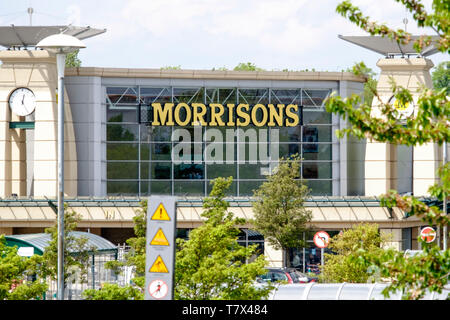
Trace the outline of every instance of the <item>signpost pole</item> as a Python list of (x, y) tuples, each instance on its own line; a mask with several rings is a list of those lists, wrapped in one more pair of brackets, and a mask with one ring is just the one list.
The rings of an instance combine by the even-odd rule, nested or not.
[(174, 274), (175, 260), (175, 244), (176, 222), (176, 197), (168, 196), (150, 196), (148, 200), (147, 222), (146, 243), (145, 300), (173, 300), (173, 295)]
[(321, 248), (321, 266), (325, 265), (324, 264), (324, 248)]
[(324, 247), (325, 249), (328, 245), (330, 238), (329, 234), (327, 232), (323, 231), (319, 231), (314, 235), (313, 240), (316, 246), (321, 249), (321, 266), (325, 265), (324, 264)]

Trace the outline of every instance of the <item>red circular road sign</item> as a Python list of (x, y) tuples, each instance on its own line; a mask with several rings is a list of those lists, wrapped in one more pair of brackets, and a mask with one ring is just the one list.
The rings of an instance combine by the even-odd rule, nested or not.
[(324, 231), (320, 231), (315, 234), (313, 239), (316, 246), (320, 248), (326, 248), (330, 239), (330, 237), (328, 233)]
[(427, 242), (425, 243), (430, 243), (434, 241), (436, 237), (436, 232), (433, 228), (429, 227), (426, 227), (422, 229), (420, 234), (422, 239), (423, 240)]
[(166, 283), (163, 281), (158, 279), (153, 281), (149, 284), (148, 290), (151, 296), (156, 299), (162, 299), (167, 295), (168, 291), (168, 287)]

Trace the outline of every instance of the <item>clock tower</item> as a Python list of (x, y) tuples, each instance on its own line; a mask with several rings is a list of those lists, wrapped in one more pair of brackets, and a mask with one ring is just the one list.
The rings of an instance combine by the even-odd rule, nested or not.
[(57, 139), (58, 117), (57, 99), (64, 98), (64, 193), (71, 198), (77, 195), (77, 187), (78, 171), (76, 141), (71, 109), (66, 90), (64, 90), (64, 97), (57, 97), (57, 72), (56, 55), (45, 50), (39, 50), (35, 47), (39, 41), (51, 35), (62, 33), (73, 36), (81, 40), (104, 33), (107, 29), (99, 29), (88, 27), (70, 26), (0, 26), (0, 45), (7, 49), (0, 52), (0, 124), (0, 198), (10, 197), (14, 195), (27, 197), (48, 198), (56, 198), (58, 193), (58, 143)]
[[(29, 196), (55, 198), (57, 194), (57, 81), (56, 57), (44, 50), (6, 50), (0, 52), (0, 59), (2, 63), (0, 70), (0, 152), (5, 156), (0, 159), (0, 197), (9, 197), (14, 194), (18, 196)], [(69, 196), (77, 196), (77, 156), (70, 104), (65, 93), (65, 193)]]

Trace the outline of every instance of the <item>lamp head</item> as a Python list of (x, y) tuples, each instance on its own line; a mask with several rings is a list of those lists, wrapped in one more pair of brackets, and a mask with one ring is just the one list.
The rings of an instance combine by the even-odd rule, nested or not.
[(41, 48), (53, 53), (62, 53), (66, 54), (74, 51), (78, 49), (86, 47), (83, 42), (76, 38), (76, 37), (64, 34), (54, 34), (43, 39), (37, 43), (36, 47)]

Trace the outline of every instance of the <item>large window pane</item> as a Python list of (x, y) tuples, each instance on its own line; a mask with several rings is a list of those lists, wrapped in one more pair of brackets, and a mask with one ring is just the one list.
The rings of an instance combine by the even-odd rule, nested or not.
[(303, 106), (307, 107), (308, 108), (317, 108), (322, 106), (323, 104), (324, 99), (328, 96), (331, 91), (330, 89), (324, 90), (304, 89), (302, 93), (302, 98), (303, 98), (302, 102)]
[[(141, 162), (141, 179), (171, 179), (171, 174), (172, 166), (171, 162)], [(149, 168), (151, 168), (151, 173), (149, 173)]]
[(156, 141), (169, 142), (171, 141), (172, 127), (168, 126), (149, 126), (141, 125), (141, 128), (140, 133), (141, 137), (140, 138), (143, 143), (146, 142), (148, 143), (152, 141)]
[(190, 104), (193, 103), (204, 103), (204, 88), (174, 88), (173, 91), (173, 95), (174, 103), (181, 103), (181, 102)]
[(138, 133), (139, 127), (135, 124), (107, 124), (107, 141), (138, 141)]
[(141, 130), (141, 141), (146, 142), (156, 141), (167, 142), (171, 142), (172, 128), (173, 127), (167, 126), (157, 126), (153, 127), (151, 126), (147, 127), (142, 125)]
[(331, 126), (306, 126), (304, 127), (303, 128), (303, 142), (309, 143), (320, 142), (331, 142)]
[[(141, 144), (141, 160), (147, 161), (148, 160), (154, 161), (157, 160), (165, 160), (170, 161), (171, 159), (171, 144), (169, 143), (153, 143), (149, 144)], [(151, 155), (149, 154), (150, 150), (152, 151)]]
[(296, 154), (300, 155), (301, 144), (299, 143), (295, 144), (279, 144), (279, 157), (282, 158), (280, 157), (286, 158), (292, 155)]
[(177, 164), (179, 165), (174, 165), (174, 179), (203, 179), (204, 177), (204, 165), (202, 164)]
[(201, 162), (203, 159), (204, 147), (204, 143), (194, 143), (174, 142), (173, 147), (173, 160), (179, 163), (180, 162), (186, 163)]
[(214, 179), (220, 177), (227, 177), (231, 176), (236, 179), (236, 167), (237, 169), (236, 163), (232, 163), (234, 164), (208, 164), (207, 167), (207, 178), (210, 179)]
[(151, 180), (153, 181), (142, 181), (141, 184), (141, 195), (146, 196), (154, 194), (160, 194), (171, 195), (172, 193), (172, 182), (170, 181), (157, 181)]
[(110, 123), (120, 123), (124, 122), (129, 123), (137, 123), (137, 107), (133, 106), (119, 106), (117, 107), (108, 107), (107, 110), (107, 122)]
[(139, 163), (137, 162), (107, 162), (107, 179), (137, 179), (138, 177), (138, 171)]
[(107, 143), (107, 160), (138, 160), (138, 144), (136, 143)]
[[(243, 143), (241, 144), (237, 144), (238, 154), (238, 158), (237, 158), (240, 163), (257, 163), (270, 161), (270, 146), (266, 143)], [(277, 158), (273, 160), (278, 160)]]
[(239, 178), (242, 179), (266, 179), (266, 175), (269, 171), (269, 163), (267, 164), (263, 164), (257, 163), (259, 164), (239, 164)]
[(307, 183), (308, 187), (312, 189), (311, 190), (310, 195), (314, 196), (327, 195), (331, 195), (332, 193), (332, 181), (330, 180), (320, 181), (322, 180), (308, 180)]
[[(207, 104), (212, 103), (218, 103), (223, 105), (226, 106), (226, 104), (236, 104), (236, 89), (234, 88), (207, 88), (206, 91), (206, 102)], [(228, 122), (228, 118), (226, 118), (227, 120)]]
[(238, 89), (239, 95), (238, 94), (239, 99), (239, 103), (248, 104), (252, 105), (260, 103), (261, 104), (268, 104), (269, 100), (269, 97), (268, 90), (264, 88), (260, 89)]
[(106, 103), (119, 104), (117, 103), (124, 104), (136, 104), (137, 102), (137, 88), (135, 87), (107, 87), (106, 90), (107, 98)]
[(205, 181), (174, 181), (174, 194), (177, 195), (181, 195), (200, 196), (204, 196), (204, 185)]
[(315, 111), (310, 111), (304, 110), (303, 115), (304, 119), (304, 123), (305, 125), (314, 124), (331, 124), (331, 113), (326, 112), (326, 111), (321, 112)]
[[(207, 164), (211, 164), (219, 162), (226, 163), (226, 162), (237, 161), (237, 144), (233, 142), (229, 143), (221, 143), (213, 144), (207, 141), (205, 149), (205, 161)], [(222, 156), (220, 156), (220, 151), (222, 151)]]
[(332, 144), (303, 144), (303, 159), (306, 160), (332, 160)]
[(111, 195), (137, 195), (139, 191), (138, 181), (107, 181), (107, 193)]
[(261, 180), (256, 180), (254, 181), (240, 181), (239, 184), (239, 196), (253, 196), (253, 192), (254, 190), (259, 188), (259, 186), (265, 181)]
[(151, 88), (141, 87), (140, 89), (140, 93), (141, 103), (148, 105), (155, 102), (163, 104), (166, 103), (170, 103), (172, 100), (171, 93), (171, 89), (169, 88)]
[(277, 128), (279, 131), (279, 142), (300, 142), (301, 140), (301, 129), (300, 125), (295, 127), (285, 127)]
[(284, 105), (292, 104), (301, 105), (301, 96), (300, 89), (272, 89), (271, 92), (271, 99), (270, 103), (275, 104), (286, 104)]
[(303, 162), (303, 178), (306, 179), (328, 179), (332, 178), (332, 167), (331, 162)]

